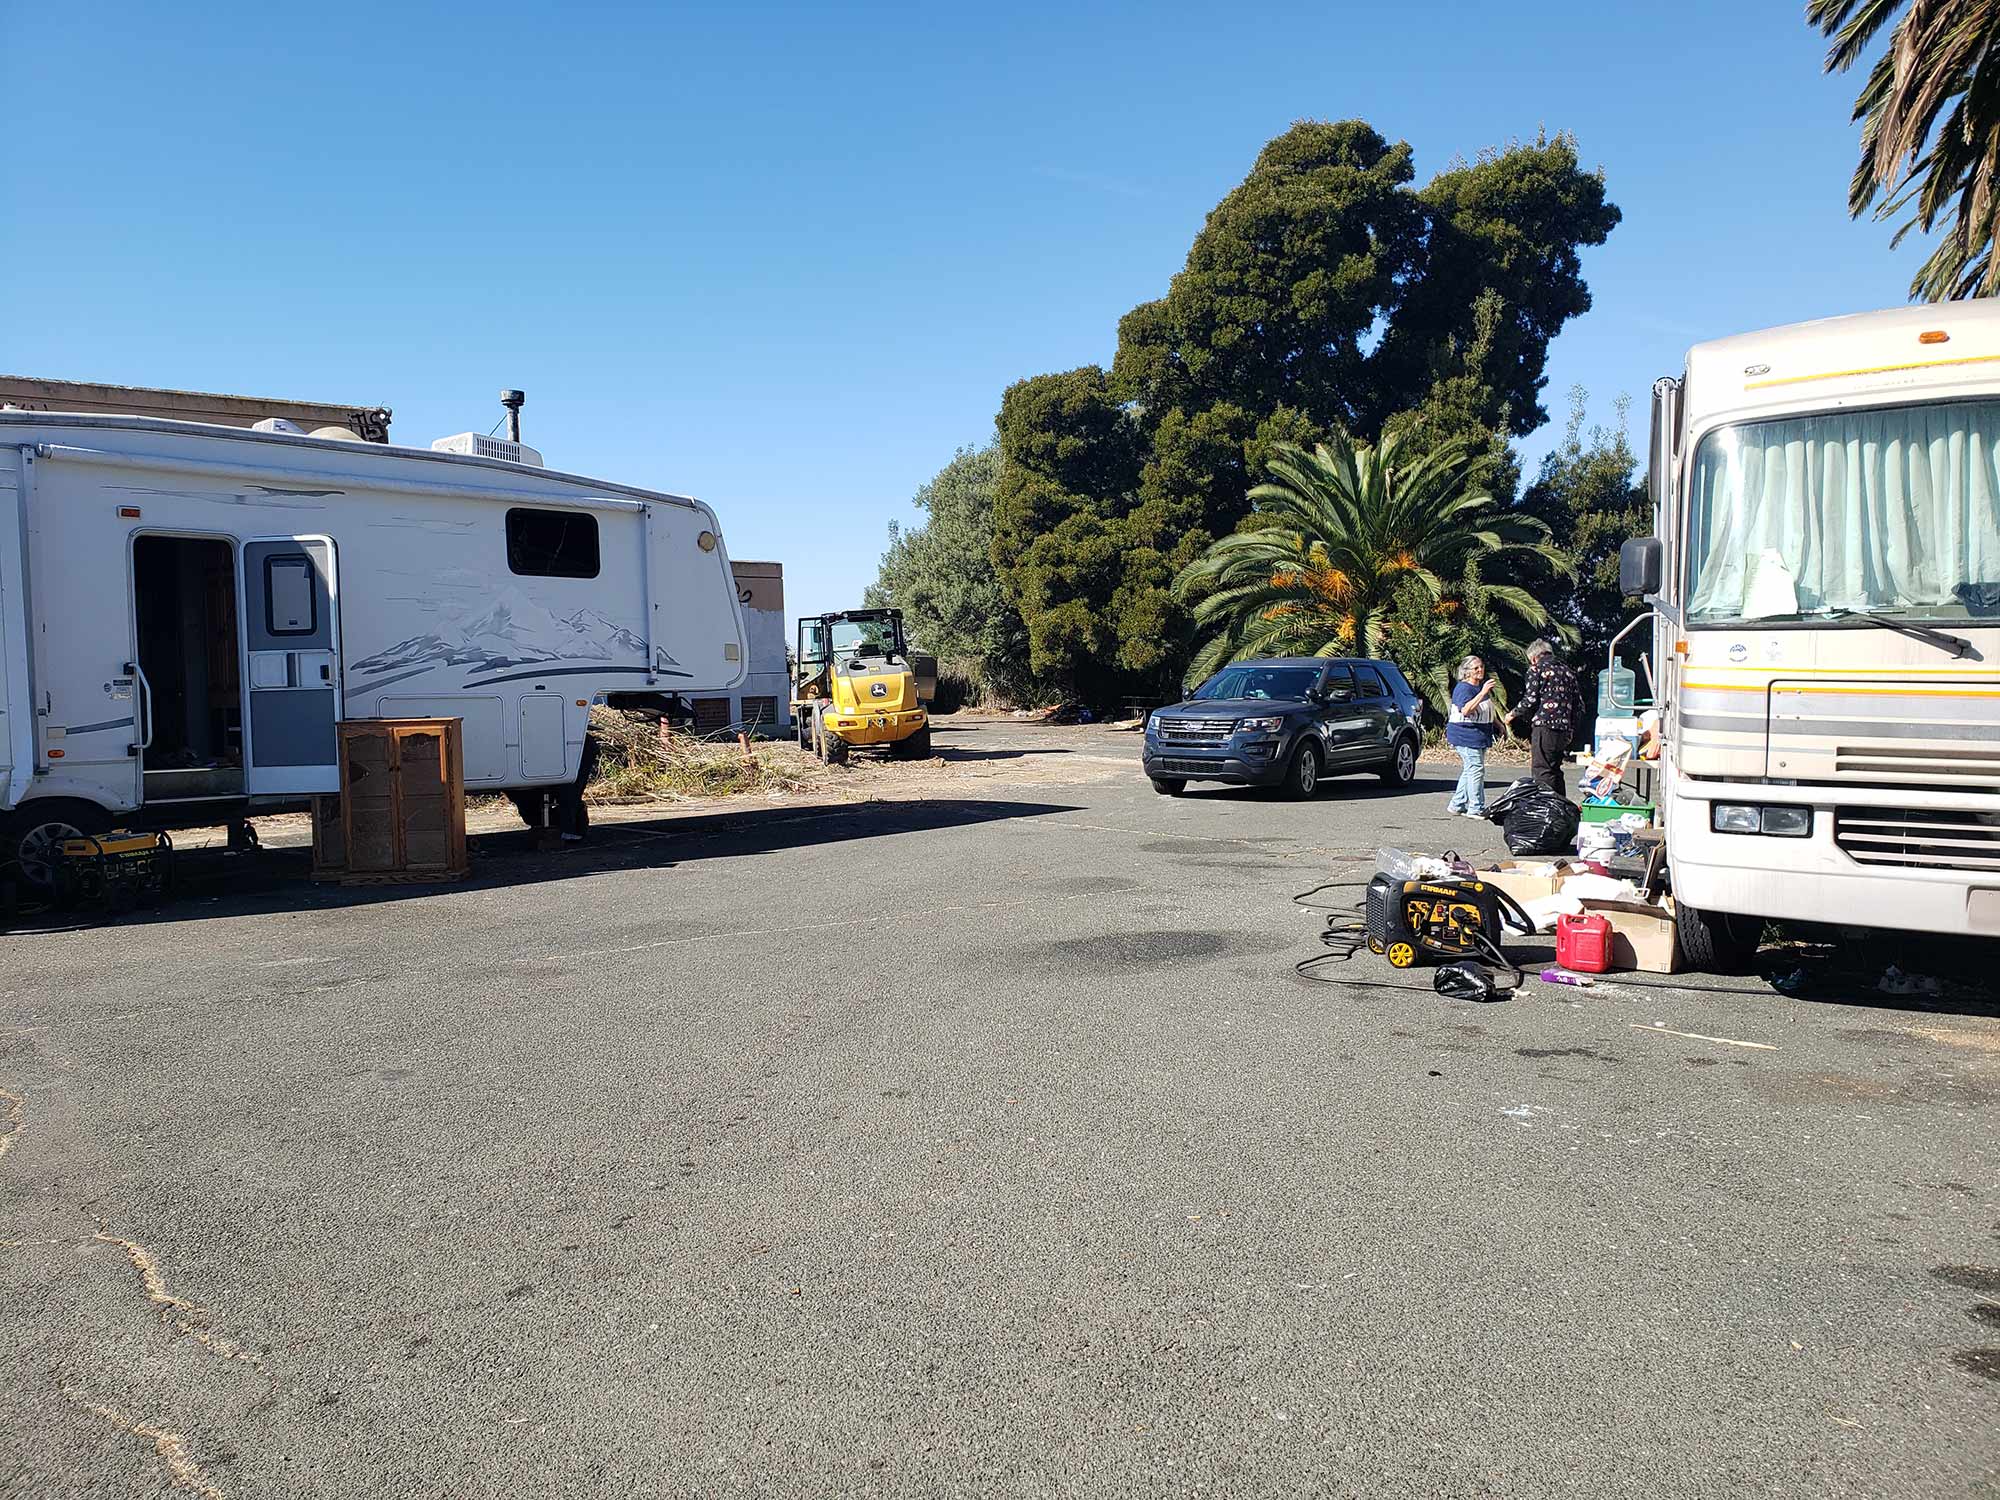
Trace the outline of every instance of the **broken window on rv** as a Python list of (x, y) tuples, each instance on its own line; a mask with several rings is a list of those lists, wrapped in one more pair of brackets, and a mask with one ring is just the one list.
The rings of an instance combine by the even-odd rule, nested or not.
[(582, 511), (512, 508), (505, 515), (509, 570), (516, 575), (577, 578), (595, 578), (601, 570), (597, 518)]

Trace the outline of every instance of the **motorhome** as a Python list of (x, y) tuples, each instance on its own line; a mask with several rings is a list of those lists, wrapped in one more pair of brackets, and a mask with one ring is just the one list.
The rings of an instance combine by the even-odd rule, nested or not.
[(665, 706), (673, 695), (734, 689), (747, 671), (743, 615), (717, 518), (701, 501), (547, 470), (531, 448), (470, 433), (422, 450), (289, 430), (257, 430), (119, 415), (0, 411), (0, 812), (7, 838), (0, 859), (43, 879), (54, 840), (119, 822), (166, 827), (216, 824), (338, 790), (335, 723), (345, 718), (460, 717), (467, 788), (517, 793), (576, 785), (593, 703)]
[(1729, 968), (1748, 959), (1766, 917), (1931, 933), (2000, 935), (2000, 302), (1975, 301), (1830, 318), (1696, 345), (1682, 375), (1654, 386), (1650, 477), (1657, 535), (1626, 544), (1621, 570), (1627, 590), (1651, 603), (1662, 726), (1661, 802), (1683, 954), (1697, 966)]

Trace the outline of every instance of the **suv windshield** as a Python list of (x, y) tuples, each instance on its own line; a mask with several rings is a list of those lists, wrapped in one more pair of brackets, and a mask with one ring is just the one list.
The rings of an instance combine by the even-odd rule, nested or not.
[(1318, 680), (1320, 669), (1313, 667), (1240, 667), (1225, 668), (1202, 684), (1191, 696), (1192, 700), (1245, 699), (1303, 700)]
[(1692, 463), (1688, 537), (1688, 596), (1690, 623), (1799, 619), (1848, 611), (1945, 620), (2000, 614), (2000, 401), (1970, 401), (1844, 411), (1727, 426), (1703, 436)]

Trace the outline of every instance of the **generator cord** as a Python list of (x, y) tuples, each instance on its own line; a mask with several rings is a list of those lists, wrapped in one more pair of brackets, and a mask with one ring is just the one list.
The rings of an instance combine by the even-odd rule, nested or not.
[[(1346, 977), (1322, 973), (1321, 968), (1347, 964), (1369, 943), (1364, 899), (1349, 906), (1329, 906), (1307, 899), (1326, 891), (1368, 885), (1367, 879), (1340, 879), (1323, 883), (1294, 895), (1291, 902), (1309, 909), (1329, 912), (1318, 938), (1325, 951), (1295, 962), (1294, 975), (1313, 983), (1440, 996), (1434, 985), (1416, 986), (1363, 977)], [(1496, 991), (1505, 994), (1519, 990), (1526, 974), (1483, 933), (1470, 934), (1485, 956), (1511, 976), (1512, 982), (1501, 986), (1494, 975)], [(1519, 904), (1499, 893), (1518, 912)], [(1503, 915), (1503, 923), (1513, 925), (1510, 917)]]

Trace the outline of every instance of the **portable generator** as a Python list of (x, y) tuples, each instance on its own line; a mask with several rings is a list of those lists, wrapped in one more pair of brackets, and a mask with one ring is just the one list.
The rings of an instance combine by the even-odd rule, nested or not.
[(116, 830), (102, 834), (77, 836), (63, 840), (52, 863), (53, 897), (60, 907), (90, 902), (117, 912), (161, 900), (171, 886), (173, 846), (165, 833)]
[(1378, 872), (1368, 884), (1364, 906), (1368, 948), (1398, 969), (1411, 968), (1422, 956), (1447, 960), (1482, 959), (1513, 968), (1500, 949), (1508, 928), (1525, 935), (1534, 933), (1534, 923), (1516, 900), (1498, 888), (1478, 880), (1399, 880)]

